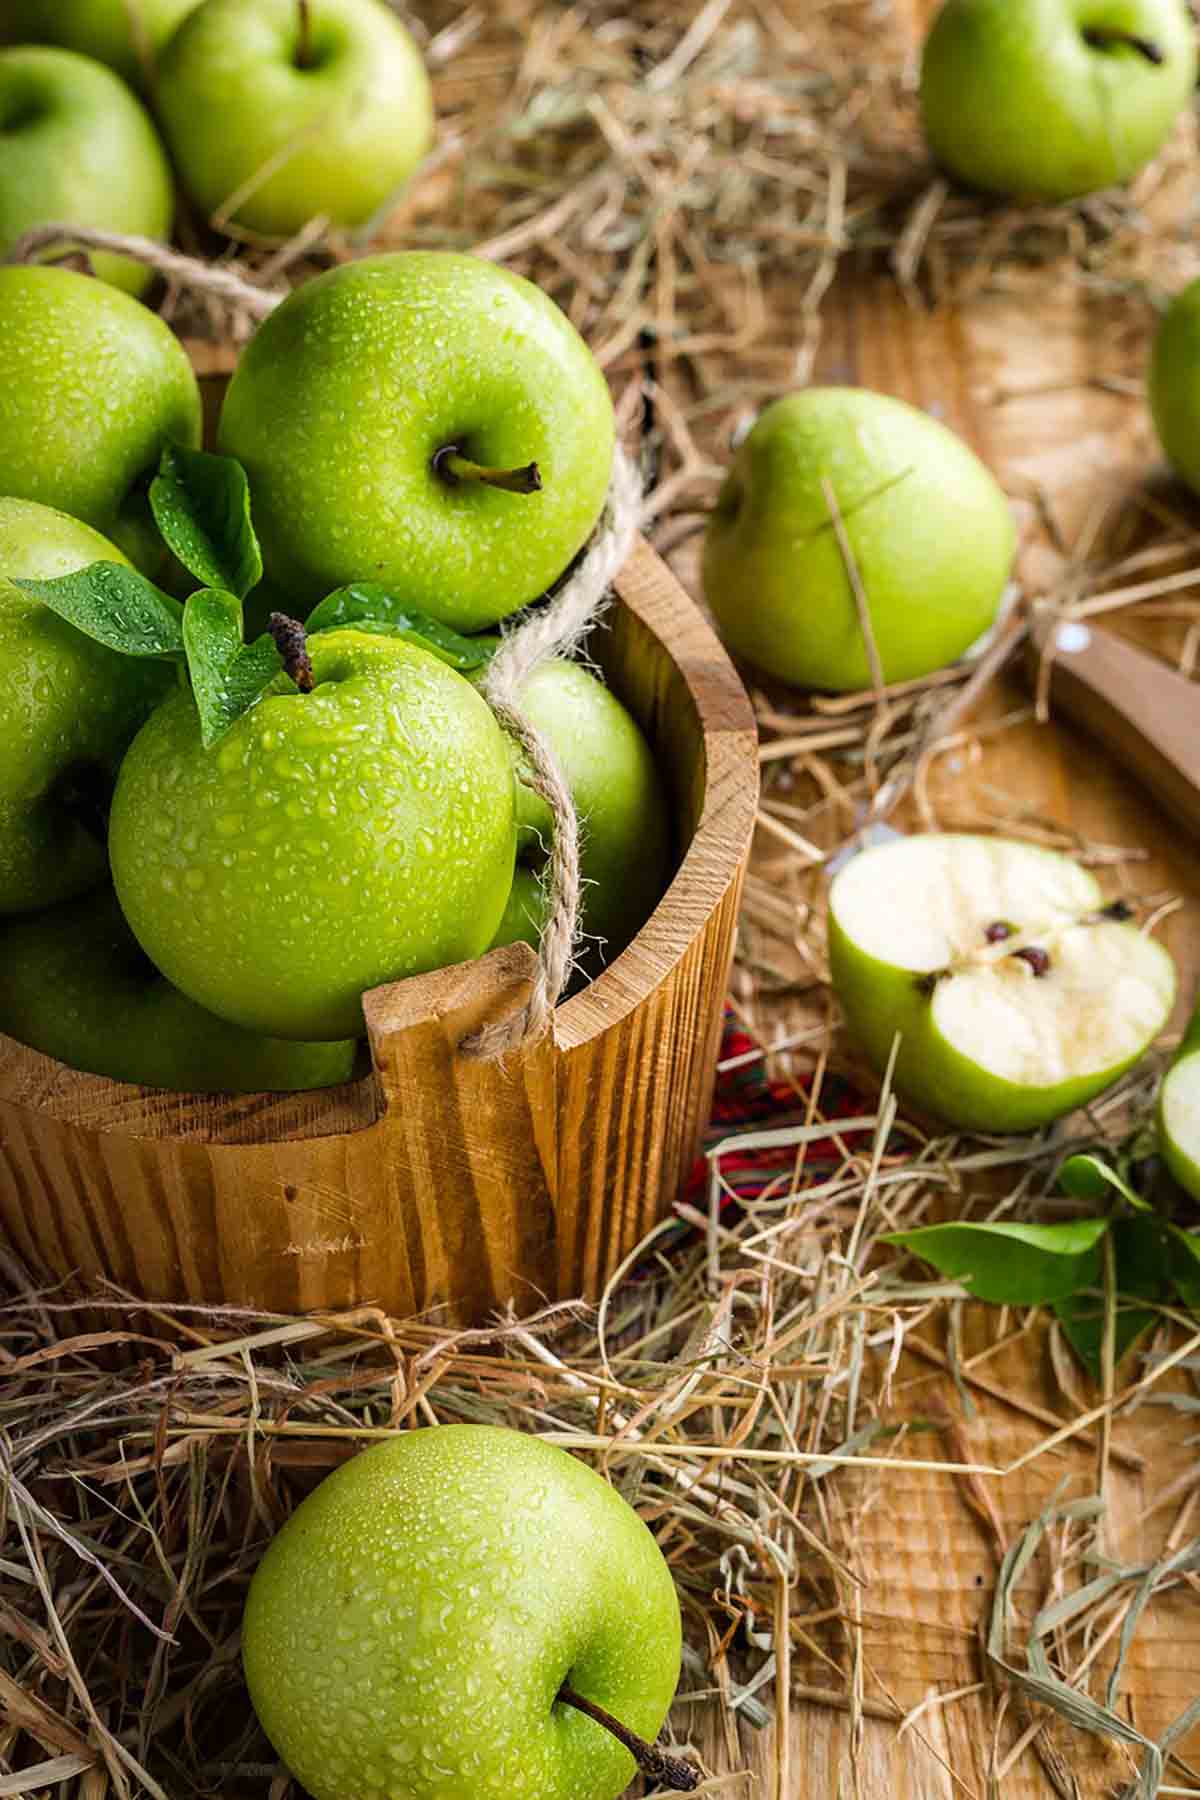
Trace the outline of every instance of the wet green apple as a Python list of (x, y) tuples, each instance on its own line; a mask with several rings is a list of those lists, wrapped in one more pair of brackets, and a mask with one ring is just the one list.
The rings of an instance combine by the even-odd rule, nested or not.
[(645, 1738), (653, 1738), (665, 1718), (680, 1673), (680, 1610), (670, 1572), (649, 1530), (617, 1492), (585, 1464), (529, 1435), (469, 1423), (411, 1430), (360, 1454), (328, 1476), (277, 1534), (252, 1579), (243, 1621), (242, 1652), (251, 1697), (271, 1744), (315, 1800), (612, 1800), (635, 1778), (634, 1760), (603, 1728), (557, 1699), (565, 1683)]
[(103, 890), (29, 918), (8, 921), (0, 932), (0, 1032), (73, 1068), (124, 1082), (187, 1092), (293, 1091), (327, 1087), (349, 1080), (355, 1070), (356, 1042), (304, 1044), (256, 1035), (224, 1021), (189, 1000), (164, 979), (138, 946), (111, 890)]
[[(854, 589), (854, 569), (862, 582), (884, 680), (893, 683), (922, 676), (958, 659), (993, 623), (1011, 571), (1016, 533), (1007, 500), (993, 477), (963, 441), (928, 414), (897, 399), (858, 388), (812, 388), (770, 404), (740, 445), (707, 527), (703, 559), (704, 592), (725, 640), (736, 655), (771, 675), (796, 686), (851, 691), (871, 686), (872, 672)], [(835, 511), (850, 547), (848, 556), (839, 542)]]
[[(65, 50), (30, 45), (0, 52), (0, 257), (25, 233), (41, 225), (68, 223), (162, 240), (169, 235), (173, 210), (173, 183), (167, 159), (148, 114), (123, 81), (103, 65)], [(140, 294), (153, 277), (151, 269), (130, 259), (95, 251), (91, 259), (97, 275), (134, 294)]]
[(1200, 1199), (1200, 1012), (1199, 1008), (1191, 1020), (1175, 1058), (1162, 1083), (1158, 1108), (1158, 1134), (1163, 1157), (1172, 1174), (1182, 1187), (1195, 1198)]
[(53, 905), (98, 883), (105, 877), (104, 813), (124, 749), (172, 679), (167, 665), (121, 656), (86, 637), (12, 584), (15, 579), (53, 579), (100, 561), (126, 562), (120, 551), (85, 524), (36, 503), (0, 497), (0, 715), (0, 915)]
[(543, 872), (538, 868), (519, 862), (514, 870), (513, 882), (501, 921), (493, 939), (493, 948), (524, 941), (537, 951), (549, 914), (548, 898), (543, 882)]
[(1129, 921), (1127, 908), (1107, 906), (1093, 876), (1067, 858), (1019, 842), (967, 835), (932, 835), (898, 839), (857, 855), (837, 872), (830, 891), (829, 940), (832, 978), (851, 1033), (878, 1072), (886, 1069), (898, 1036), (894, 1081), (897, 1093), (921, 1109), (955, 1126), (983, 1132), (1031, 1131), (1085, 1104), (1118, 1079), (1142, 1055), (1165, 1025), (1175, 998), (1176, 976), (1170, 955)]
[(152, 521), (145, 493), (168, 439), (197, 447), (201, 430), (201, 401), (187, 353), (163, 321), (134, 298), (90, 277), (60, 268), (0, 266), (0, 494), (42, 502), (87, 523), (115, 542), (137, 565), (153, 571), (164, 554)]
[(138, 42), (138, 29), (145, 33), (145, 47), (155, 58), (182, 18), (196, 4), (196, 0), (5, 0), (0, 13), (0, 44), (55, 44), (107, 64), (138, 89), (144, 86), (145, 69)]
[(385, 581), (425, 612), (462, 631), (480, 631), (543, 593), (561, 574), (595, 526), (607, 492), (614, 442), (613, 410), (606, 383), (585, 344), (562, 312), (534, 285), (482, 259), (452, 254), (411, 252), (361, 259), (308, 281), (266, 319), (244, 352), (225, 399), (219, 429), (220, 448), (247, 468), (268, 576), (300, 605), (356, 580)]
[(1060, 201), (1127, 181), (1159, 151), (1191, 94), (1196, 75), (1195, 29), (1185, 0), (946, 0), (926, 42), (921, 71), (921, 111), (931, 151), (949, 173), (973, 187), (1014, 197)]
[(231, 216), (243, 227), (270, 236), (290, 238), (319, 214), (341, 228), (363, 225), (400, 188), (432, 144), (433, 114), (429, 82), (415, 41), (383, 0), (310, 0), (306, 9), (293, 0), (202, 0), (170, 41), (160, 59), (157, 83), (158, 108), (184, 185), (207, 216), (220, 216), (236, 200)]
[[(670, 875), (671, 841), (666, 795), (651, 749), (635, 720), (612, 691), (580, 663), (556, 659), (542, 664), (521, 688), (521, 710), (551, 746), (572, 793), (581, 829), (582, 931), (592, 941), (590, 961), (612, 961), (636, 935), (664, 893)], [(523, 781), (518, 790), (518, 872), (497, 943), (522, 939), (536, 945), (546, 910), (537, 872), (546, 862), (551, 836), (551, 814), (546, 804)]]
[(373, 986), (474, 958), (490, 945), (511, 888), (515, 849), (515, 787), (508, 744), (486, 703), (466, 680), (431, 654), (399, 640), (338, 628), (309, 639), (314, 691), (302, 693), (285, 673), (215, 745), (204, 748), (192, 693), (180, 691), (151, 716), (125, 756), (112, 806), (109, 845), (116, 894), (141, 946), (169, 980), (197, 1003), (250, 1031), (303, 1040), (345, 1039), (363, 1034), (362, 994)]
[(1200, 492), (1200, 280), (1191, 283), (1174, 298), (1158, 326), (1152, 350), (1148, 388), (1150, 407), (1160, 441), (1174, 468), (1191, 487)]

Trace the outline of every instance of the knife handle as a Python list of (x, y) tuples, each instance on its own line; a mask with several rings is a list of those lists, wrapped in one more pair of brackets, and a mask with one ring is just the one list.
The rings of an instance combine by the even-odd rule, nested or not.
[(1087, 732), (1099, 739), (1169, 813), (1193, 832), (1200, 832), (1200, 688), (1160, 659), (1138, 649), (1109, 632), (1095, 630), (1085, 623), (1035, 617), (1029, 640), (1029, 673), (1035, 681), (1043, 650), (1051, 646), (1050, 692), (1053, 705)]

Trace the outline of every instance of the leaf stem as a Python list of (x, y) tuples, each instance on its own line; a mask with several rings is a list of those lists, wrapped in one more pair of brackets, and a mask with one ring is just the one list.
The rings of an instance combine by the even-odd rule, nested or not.
[(672, 1791), (693, 1792), (700, 1786), (701, 1774), (691, 1763), (651, 1744), (631, 1731), (599, 1705), (585, 1698), (564, 1682), (557, 1695), (558, 1702), (573, 1707), (609, 1732), (634, 1758), (641, 1773), (649, 1779)]
[(437, 451), (432, 459), (433, 471), (448, 485), (455, 486), (468, 481), (476, 481), (504, 491), (521, 494), (531, 494), (541, 490), (543, 481), (536, 461), (515, 469), (501, 469), (484, 466), (460, 454), (457, 446), (452, 444)]
[(315, 683), (313, 668), (307, 649), (307, 636), (305, 628), (301, 623), (280, 612), (271, 612), (268, 621), (268, 631), (275, 643), (286, 671), (301, 693), (312, 693)]
[(1090, 47), (1101, 50), (1107, 50), (1114, 47), (1130, 47), (1156, 67), (1162, 67), (1167, 61), (1166, 53), (1156, 41), (1148, 37), (1115, 28), (1094, 27), (1083, 32), (1084, 40)]

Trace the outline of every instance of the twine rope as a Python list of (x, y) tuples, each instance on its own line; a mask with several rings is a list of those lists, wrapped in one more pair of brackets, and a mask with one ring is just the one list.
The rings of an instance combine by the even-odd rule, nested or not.
[[(569, 978), (579, 933), (582, 886), (579, 856), (579, 823), (569, 788), (549, 744), (520, 711), (519, 690), (545, 659), (570, 654), (600, 613), (615, 578), (631, 552), (641, 517), (642, 492), (639, 478), (630, 456), (617, 446), (604, 514), (580, 562), (551, 601), (506, 633), (480, 689), (502, 728), (518, 742), (526, 761), (530, 787), (548, 804), (554, 824), (547, 876), (548, 918), (540, 939), (536, 969), (527, 1003), (506, 1020), (489, 1024), (462, 1042), (461, 1049), (475, 1059), (496, 1060), (544, 1035)], [(7, 262), (33, 262), (48, 250), (95, 249), (121, 255), (149, 266), (177, 285), (210, 294), (263, 319), (287, 297), (287, 291), (257, 287), (230, 268), (206, 263), (148, 238), (65, 224), (48, 224), (24, 234), (10, 249)]]

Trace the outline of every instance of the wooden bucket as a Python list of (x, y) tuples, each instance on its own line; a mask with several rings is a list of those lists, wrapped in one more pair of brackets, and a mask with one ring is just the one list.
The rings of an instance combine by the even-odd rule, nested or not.
[(37, 1276), (109, 1278), (142, 1297), (227, 1303), (288, 1312), (379, 1303), (398, 1316), (435, 1308), (448, 1319), (472, 1323), (511, 1299), (525, 1311), (547, 1299), (596, 1292), (676, 1198), (707, 1118), (736, 918), (758, 797), (756, 739), (751, 709), (732, 666), (702, 616), (652, 551), (641, 543), (617, 583), (618, 602), (590, 649), (649, 736), (672, 792), (681, 859), (670, 889), (636, 940), (595, 982), (558, 1007), (550, 1036), (498, 1065), (465, 1058), (456, 1046), (485, 1019), (502, 1016), (525, 998), (534, 957), (525, 944), (371, 992), (364, 1001), (374, 1073), (345, 1088), (295, 1095), (195, 1096), (142, 1088), (79, 1073), (0, 1036), (0, 1221), (20, 1256)]

